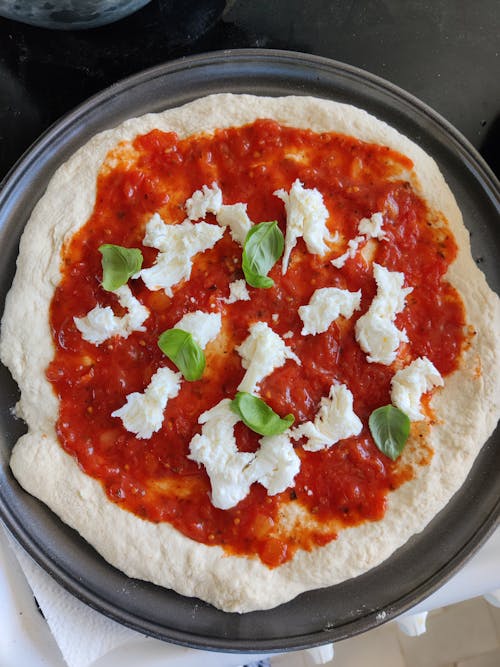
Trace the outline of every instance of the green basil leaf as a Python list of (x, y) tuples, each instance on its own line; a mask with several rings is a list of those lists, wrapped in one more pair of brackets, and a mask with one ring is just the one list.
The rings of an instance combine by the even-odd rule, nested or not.
[(263, 222), (256, 225), (249, 231), (245, 240), (242, 259), (242, 266), (246, 281), (250, 286), (261, 288), (268, 288), (274, 286), (274, 281), (266, 275), (281, 256), (284, 248), (284, 237), (275, 220), (270, 222)]
[(105, 290), (110, 291), (114, 291), (126, 283), (130, 277), (139, 272), (142, 266), (143, 258), (141, 250), (133, 248), (127, 248), (111, 244), (103, 244), (98, 248), (102, 255), (102, 259), (103, 279), (102, 284)]
[(396, 460), (402, 452), (407, 441), (410, 431), (410, 421), (407, 415), (397, 408), (391, 405), (387, 405), (374, 410), (369, 417), (369, 427), (374, 440), (379, 450), (393, 460)]
[(294, 421), (294, 416), (289, 414), (282, 418), (276, 413), (261, 399), (247, 392), (237, 392), (236, 396), (231, 402), (231, 408), (242, 420), (250, 429), (262, 435), (267, 436), (276, 435), (282, 433), (292, 425)]
[(205, 355), (201, 347), (194, 340), (191, 333), (176, 328), (167, 330), (161, 334), (158, 340), (158, 344), (163, 353), (173, 362), (180, 371), (186, 380), (193, 381), (200, 379), (205, 368)]

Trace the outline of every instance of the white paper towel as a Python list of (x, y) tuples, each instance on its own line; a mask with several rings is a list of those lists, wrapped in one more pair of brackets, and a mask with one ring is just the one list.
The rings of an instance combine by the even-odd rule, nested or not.
[(142, 635), (115, 622), (92, 609), (67, 592), (33, 561), (31, 557), (8, 535), (10, 544), (34, 594), (65, 660), (69, 667), (88, 667), (97, 659), (123, 643), (143, 637)]
[[(95, 667), (127, 666), (141, 664), (141, 667), (163, 667), (168, 661), (169, 667), (185, 667), (202, 664), (206, 667), (233, 667), (265, 658), (261, 655), (217, 653), (185, 648), (150, 638), (119, 624), (87, 606), (65, 590), (58, 584), (39, 566), (33, 560), (14, 539), (0, 521), (0, 532), (6, 535), (7, 541), (16, 557), (65, 660), (69, 667), (89, 667), (95, 663)], [(19, 660), (13, 659), (6, 663), (7, 667), (17, 667)], [(14, 576), (14, 572), (7, 572), (7, 576)], [(11, 605), (16, 606), (16, 600), (11, 600)], [(39, 664), (46, 664), (42, 659)], [(3, 631), (9, 630), (4, 626)]]

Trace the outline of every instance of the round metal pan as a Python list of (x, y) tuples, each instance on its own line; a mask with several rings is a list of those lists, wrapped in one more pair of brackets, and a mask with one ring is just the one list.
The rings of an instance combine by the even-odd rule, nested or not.
[[(493, 529), (499, 514), (500, 434), (498, 430), (482, 450), (464, 485), (432, 523), (380, 566), (359, 577), (333, 587), (310, 592), (272, 610), (241, 615), (221, 612), (209, 605), (125, 576), (105, 562), (78, 534), (64, 524), (41, 503), (23, 491), (9, 472), (8, 461), (12, 447), (24, 426), (13, 418), (11, 409), (17, 399), (17, 389), (5, 367), (0, 368), (0, 512), (5, 523), (34, 559), (68, 590), (99, 611), (136, 630), (172, 642), (205, 649), (263, 652), (303, 648), (341, 639), (366, 630), (405, 611), (439, 587), (468, 558)], [(1, 309), (13, 277), (19, 237), (33, 207), (43, 193), (54, 170), (94, 134), (133, 116), (160, 111), (217, 91), (265, 95), (313, 95), (354, 104), (383, 119), (422, 146), (437, 161), (457, 199), (472, 237), (473, 253), (494, 289), (500, 292), (500, 267), (499, 186), (494, 176), (470, 144), (444, 120), (414, 97), (373, 75), (327, 59), (283, 51), (243, 50), (214, 53), (171, 62), (127, 79), (89, 100), (50, 129), (24, 156), (5, 181), (0, 193)]]

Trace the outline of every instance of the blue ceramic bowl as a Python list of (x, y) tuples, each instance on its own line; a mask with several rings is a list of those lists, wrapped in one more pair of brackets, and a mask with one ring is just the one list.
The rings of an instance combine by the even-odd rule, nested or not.
[(151, 0), (0, 0), (0, 15), (15, 20), (37, 26), (54, 29), (68, 30), (92, 28), (114, 22), (132, 13), (146, 5)]

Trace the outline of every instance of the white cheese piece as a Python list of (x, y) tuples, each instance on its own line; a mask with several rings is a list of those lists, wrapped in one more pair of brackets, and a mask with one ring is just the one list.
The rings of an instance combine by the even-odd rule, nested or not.
[(269, 495), (275, 495), (282, 492), (293, 484), (294, 479), (300, 469), (301, 463), (300, 459), (296, 453), (287, 433), (283, 433), (275, 436), (264, 436), (259, 440), (260, 446), (251, 465), (250, 470), (253, 480), (258, 482), (268, 490)]
[(238, 388), (239, 391), (245, 391), (251, 393), (255, 393), (260, 382), (275, 369), (283, 365), (287, 359), (293, 359), (297, 364), (301, 364), (300, 359), (288, 348), (280, 337), (264, 322), (259, 321), (250, 326), (250, 334), (237, 349), (242, 359), (242, 365), (247, 370)]
[(298, 178), (288, 193), (282, 189), (273, 193), (284, 202), (287, 219), (285, 242), (285, 246), (282, 265), (282, 273), (285, 274), (287, 270), (291, 251), (295, 247), (298, 237), (303, 236), (309, 253), (323, 255), (328, 249), (325, 240), (335, 240), (330, 235), (326, 223), (329, 217), (329, 212), (324, 204), (322, 194), (316, 189), (306, 189)]
[(249, 467), (254, 459), (254, 453), (238, 452), (233, 428), (240, 418), (230, 409), (230, 399), (223, 399), (217, 405), (200, 415), (198, 420), (202, 427), (202, 433), (194, 436), (190, 443), (190, 453), (188, 458), (200, 464), (204, 465), (210, 480), (212, 492), (212, 504), (216, 507), (224, 510), (233, 507), (248, 495), (252, 481)]
[(354, 257), (358, 251), (359, 245), (371, 238), (381, 240), (387, 240), (383, 228), (383, 214), (379, 212), (375, 212), (370, 218), (362, 218), (358, 224), (358, 234), (355, 238), (348, 241), (348, 249), (340, 256), (331, 261), (332, 265), (339, 269), (343, 267), (347, 259)]
[(241, 300), (246, 301), (250, 300), (250, 295), (246, 286), (246, 282), (243, 278), (230, 283), (229, 288), (230, 290), (229, 297), (222, 300), (228, 304), (234, 303)]
[(247, 204), (239, 203), (231, 205), (222, 205), (217, 213), (217, 223), (223, 227), (229, 227), (232, 239), (243, 246), (247, 235), (253, 224), (246, 212)]
[(369, 218), (364, 218), (359, 222), (358, 227), (359, 234), (367, 238), (375, 238), (379, 240), (388, 240), (383, 229), (383, 223), (384, 221), (382, 212), (376, 212)]
[(333, 258), (331, 263), (332, 263), (335, 268), (340, 269), (341, 269), (350, 257), (354, 257), (355, 253), (356, 255), (357, 245), (356, 248), (352, 253), (351, 249), (347, 250), (341, 255), (340, 255), (334, 259)]
[(135, 392), (127, 395), (125, 404), (110, 415), (114, 417), (119, 417), (122, 421), (125, 428), (130, 432), (135, 433), (138, 439), (149, 439), (152, 434), (160, 429), (163, 422), (165, 408), (169, 399), (175, 397), (179, 393), (182, 377), (180, 373), (176, 373), (166, 367), (162, 367), (152, 377), (150, 383), (143, 393)]
[(332, 265), (339, 269), (343, 267), (348, 259), (354, 257), (357, 251), (359, 243), (354, 239), (348, 242), (348, 250), (338, 257), (330, 261)]
[[(143, 239), (143, 244), (146, 246), (155, 248), (161, 251), (167, 251), (173, 235), (181, 235), (181, 232), (174, 231), (176, 226), (172, 224), (172, 229), (166, 224), (158, 213), (155, 213), (150, 219), (146, 225), (145, 231), (145, 235)], [(140, 276), (141, 272), (139, 272), (138, 276)]]
[(128, 310), (128, 313), (122, 318), (126, 327), (131, 331), (145, 331), (146, 329), (142, 325), (149, 315), (149, 310), (141, 304), (139, 300), (134, 297), (128, 285), (123, 285), (113, 292), (117, 294), (120, 305)]
[(204, 222), (194, 223), (186, 220), (180, 224), (166, 225), (159, 215), (155, 214), (146, 226), (146, 233), (143, 241), (144, 245), (155, 248), (160, 251), (153, 266), (142, 270), (138, 274), (150, 290), (164, 289), (167, 296), (172, 296), (172, 286), (185, 279), (190, 277), (192, 266), (192, 258), (197, 254), (213, 247), (223, 234), (223, 230), (218, 226)]
[(367, 355), (367, 361), (389, 365), (395, 360), (400, 343), (409, 341), (405, 331), (398, 330), (394, 322), (396, 315), (404, 309), (406, 296), (412, 291), (413, 287), (403, 288), (404, 274), (399, 272), (391, 272), (374, 262), (373, 266), (375, 279), (377, 284), (377, 292), (367, 312), (356, 322), (355, 331), (356, 339), (363, 350)]
[(391, 402), (408, 416), (411, 421), (417, 421), (425, 418), (425, 416), (420, 410), (421, 396), (436, 386), (443, 386), (443, 380), (439, 372), (428, 358), (422, 357), (416, 359), (404, 368), (396, 372), (391, 381)]
[(73, 319), (77, 328), (81, 333), (83, 338), (94, 345), (99, 345), (107, 339), (119, 334), (121, 330), (121, 319), (115, 316), (111, 307), (107, 306), (104, 308), (98, 305), (81, 318), (75, 316)]
[(313, 294), (308, 305), (299, 307), (298, 311), (299, 315), (303, 322), (304, 326), (301, 332), (304, 335), (312, 334), (313, 335), (326, 331), (334, 320), (341, 316), (348, 318), (352, 317), (354, 311), (360, 308), (361, 291), (353, 292), (337, 288), (332, 287), (317, 289)]
[(255, 482), (261, 483), (272, 496), (283, 491), (291, 485), (300, 468), (300, 461), (287, 434), (265, 437), (259, 439), (260, 447), (256, 453), (239, 452), (233, 429), (240, 418), (230, 409), (230, 399), (224, 399), (215, 406), (201, 415), (198, 420), (202, 427), (202, 432), (192, 438), (188, 458), (204, 466), (210, 479), (212, 494), (211, 502), (215, 507), (225, 510), (235, 506), (248, 495), (251, 485)]
[(359, 435), (362, 429), (362, 423), (353, 410), (353, 395), (346, 385), (334, 383), (330, 389), (329, 396), (321, 398), (320, 407), (313, 422), (309, 421), (292, 430), (292, 437), (296, 439), (303, 437), (307, 437), (307, 442), (304, 446), (305, 450), (313, 452), (327, 448), (348, 437)]
[(198, 220), (205, 217), (208, 211), (216, 216), (222, 205), (222, 193), (217, 183), (213, 182), (211, 186), (203, 185), (202, 189), (195, 191), (191, 197), (186, 202), (185, 207), (189, 220)]
[(143, 324), (149, 316), (149, 310), (134, 297), (128, 285), (124, 285), (114, 291), (118, 298), (120, 305), (128, 310), (127, 314), (121, 317), (115, 316), (111, 307), (102, 307), (98, 305), (83, 318), (73, 317), (75, 324), (84, 339), (95, 345), (99, 345), (109, 338), (116, 336), (126, 338), (134, 331), (145, 331)]
[(206, 313), (199, 310), (185, 314), (173, 327), (191, 334), (195, 342), (203, 349), (205, 348), (208, 343), (217, 337), (221, 329), (222, 323), (220, 313)]

